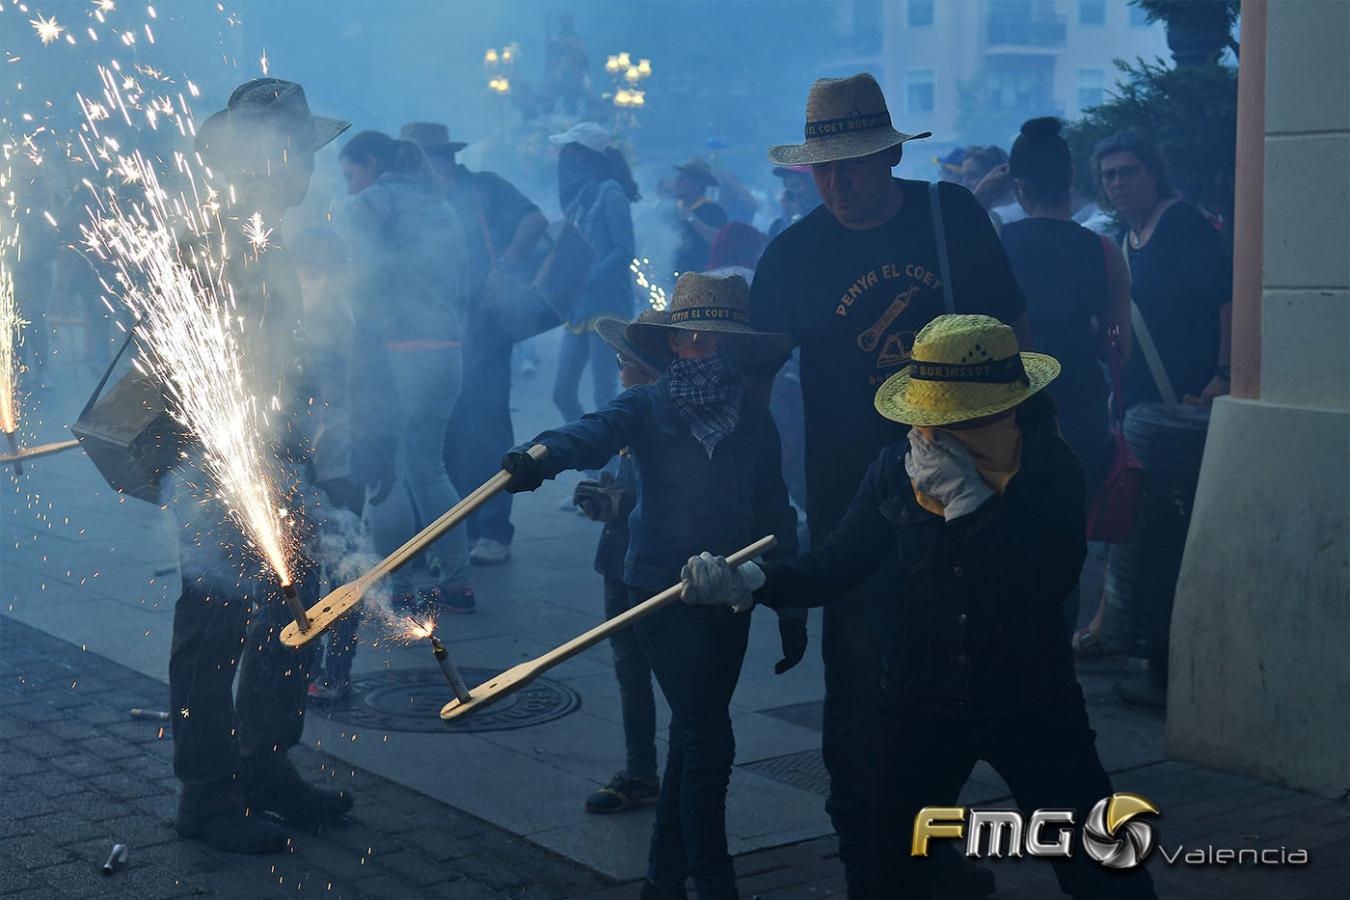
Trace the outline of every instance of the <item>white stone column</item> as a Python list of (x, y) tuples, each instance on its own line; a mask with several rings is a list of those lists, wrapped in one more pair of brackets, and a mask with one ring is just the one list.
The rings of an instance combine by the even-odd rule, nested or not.
[[(1243, 3), (1244, 33), (1252, 16), (1265, 14), (1263, 247), (1260, 311), (1245, 307), (1252, 323), (1260, 322), (1260, 360), (1234, 358), (1234, 368), (1259, 363), (1257, 390), (1244, 390), (1244, 399), (1225, 398), (1215, 404), (1174, 610), (1168, 707), (1168, 750), (1177, 757), (1335, 796), (1350, 790), (1350, 4), (1343, 0)], [(1244, 34), (1242, 79), (1263, 74), (1249, 71)], [(1243, 305), (1257, 298), (1235, 297), (1235, 319), (1244, 313)]]

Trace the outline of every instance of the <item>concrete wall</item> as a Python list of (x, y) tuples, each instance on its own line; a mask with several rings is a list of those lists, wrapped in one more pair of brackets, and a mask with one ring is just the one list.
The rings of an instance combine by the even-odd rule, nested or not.
[(1266, 72), (1242, 72), (1242, 78), (1265, 76), (1264, 258), (1259, 399), (1216, 401), (1178, 589), (1172, 627), (1168, 720), (1169, 750), (1187, 759), (1335, 796), (1350, 792), (1350, 458), (1350, 59), (1343, 50), (1350, 33), (1350, 5), (1340, 0), (1265, 3)]

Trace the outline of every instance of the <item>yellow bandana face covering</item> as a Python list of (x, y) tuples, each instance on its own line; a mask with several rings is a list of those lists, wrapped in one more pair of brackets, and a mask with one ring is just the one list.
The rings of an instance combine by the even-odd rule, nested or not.
[[(1001, 497), (1009, 482), (1019, 469), (1022, 438), (1015, 416), (1010, 415), (989, 424), (969, 429), (940, 428), (929, 426), (912, 426), (926, 438), (931, 440), (940, 429), (961, 443), (971, 455), (982, 478)], [(934, 498), (914, 488), (916, 500), (925, 509), (937, 515), (944, 515), (944, 506)]]

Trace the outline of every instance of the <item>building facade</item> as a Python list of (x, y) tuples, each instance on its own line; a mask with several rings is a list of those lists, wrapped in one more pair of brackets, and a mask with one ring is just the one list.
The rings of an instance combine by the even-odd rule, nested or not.
[(1040, 114), (1072, 119), (1103, 101), (1116, 81), (1115, 59), (1170, 59), (1163, 26), (1147, 23), (1142, 11), (1123, 0), (884, 0), (879, 5), (881, 44), (877, 72), (901, 130), (931, 130), (934, 146), (993, 142), (1007, 148), (1023, 120)]

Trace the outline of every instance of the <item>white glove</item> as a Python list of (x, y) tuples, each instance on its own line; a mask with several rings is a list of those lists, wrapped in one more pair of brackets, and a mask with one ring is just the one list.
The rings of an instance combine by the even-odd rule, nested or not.
[(940, 430), (935, 431), (934, 440), (930, 441), (915, 428), (909, 432), (910, 450), (905, 459), (906, 470), (917, 489), (943, 505), (945, 519), (949, 522), (976, 510), (994, 494), (993, 490), (981, 477), (973, 459), (964, 446), (952, 436)]
[(744, 612), (754, 607), (753, 592), (764, 585), (766, 578), (763, 568), (752, 560), (734, 569), (727, 562), (724, 557), (715, 556), (705, 551), (698, 556), (691, 557), (681, 571), (681, 578), (684, 583), (681, 598), (685, 603), (696, 605), (728, 605), (736, 612)]

